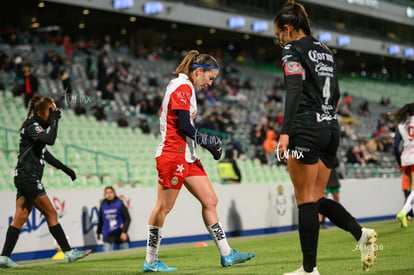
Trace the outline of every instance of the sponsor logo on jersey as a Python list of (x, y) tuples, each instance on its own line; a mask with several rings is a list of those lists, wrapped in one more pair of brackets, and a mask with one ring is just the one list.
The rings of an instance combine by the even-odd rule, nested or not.
[(325, 113), (325, 114), (316, 113), (316, 118), (317, 122), (327, 121), (334, 120), (337, 118), (336, 114), (329, 114)]
[(323, 53), (319, 52), (316, 50), (311, 50), (309, 51), (308, 52), (308, 57), (309, 57), (311, 61), (315, 62), (328, 61), (333, 63), (334, 61), (333, 57), (331, 54), (327, 53)]
[(44, 130), (40, 125), (35, 127), (35, 132), (38, 134), (45, 131)]
[(302, 74), (303, 72), (303, 68), (300, 63), (296, 62), (287, 62), (284, 67), (285, 71), (286, 76), (287, 75)]

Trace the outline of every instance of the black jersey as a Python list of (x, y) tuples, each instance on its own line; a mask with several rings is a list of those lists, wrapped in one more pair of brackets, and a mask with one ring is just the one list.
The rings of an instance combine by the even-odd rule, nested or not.
[(290, 42), (282, 49), (282, 58), (285, 75), (285, 80), (287, 88), (284, 122), (282, 129), (282, 134), (290, 134), (291, 130), (295, 128), (320, 128), (333, 127), (338, 128), (336, 113), (336, 106), (340, 96), (336, 67), (332, 53), (328, 47), (311, 36), (306, 36), (304, 38)]
[(47, 123), (36, 117), (31, 117), (28, 121), (25, 126), (20, 132), (19, 153), (18, 160), (15, 172), (15, 182), (30, 181), (40, 181), (42, 177), (44, 168), (46, 145), (53, 145), (55, 141), (57, 132), (57, 126), (50, 129), (48, 134), (46, 131), (48, 127)]

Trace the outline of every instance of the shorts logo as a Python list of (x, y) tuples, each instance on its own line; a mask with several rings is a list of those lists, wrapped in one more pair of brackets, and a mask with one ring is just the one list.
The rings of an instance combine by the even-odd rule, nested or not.
[(171, 185), (177, 185), (178, 183), (178, 178), (177, 177), (173, 177), (171, 180)]
[(43, 185), (38, 179), (37, 182), (37, 187), (40, 191), (41, 190), (43, 189)]

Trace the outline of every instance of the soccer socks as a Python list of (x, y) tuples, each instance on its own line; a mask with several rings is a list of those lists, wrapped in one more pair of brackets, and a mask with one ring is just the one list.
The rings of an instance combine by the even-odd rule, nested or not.
[(161, 227), (154, 226), (148, 225), (148, 237), (147, 241), (146, 258), (147, 263), (151, 264), (158, 260), (158, 253), (162, 237), (161, 236)]
[(405, 202), (404, 207), (403, 205), (402, 212), (403, 210), (406, 214), (407, 213), (413, 208), (414, 196), (414, 191), (411, 191)]
[(13, 250), (16, 244), (19, 237), (20, 231), (19, 229), (12, 226), (9, 226), (6, 234), (6, 238), (5, 242), (1, 256), (5, 256), (10, 257)]
[(340, 228), (351, 233), (358, 242), (362, 234), (362, 229), (360, 225), (356, 221), (354, 217), (339, 203), (333, 200), (325, 198), (321, 198), (317, 203), (319, 204), (319, 213), (327, 217), (334, 224)]
[(316, 264), (316, 259), (318, 240), (319, 233), (319, 229), (318, 208), (317, 203), (305, 203), (298, 206), (299, 212), (299, 234), (303, 257), (303, 267), (306, 272), (312, 272)]
[(207, 229), (215, 243), (220, 252), (221, 256), (226, 256), (230, 254), (231, 249), (227, 241), (226, 235), (222, 226), (220, 222), (216, 222), (218, 223), (211, 225), (207, 227)]
[(70, 251), (71, 249), (65, 234), (60, 224), (57, 224), (57, 225), (50, 227), (49, 226), (49, 230), (52, 235), (55, 239), (59, 245), (63, 252)]

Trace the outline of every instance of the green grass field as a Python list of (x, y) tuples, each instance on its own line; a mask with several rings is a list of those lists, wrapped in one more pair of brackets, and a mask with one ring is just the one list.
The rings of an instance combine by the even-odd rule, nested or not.
[[(177, 267), (178, 271), (174, 274), (281, 274), (294, 270), (301, 265), (301, 256), (298, 235), (296, 231), (294, 232), (247, 237), (231, 238), (229, 241), (232, 247), (241, 251), (251, 251), (257, 253), (255, 258), (245, 263), (226, 268), (221, 267), (218, 252), (213, 242), (209, 241), (207, 247), (195, 247), (194, 243), (161, 246), (160, 257), (167, 265)], [(378, 258), (374, 268), (366, 272), (362, 270), (359, 258), (361, 253), (356, 249), (356, 243), (350, 234), (334, 227), (327, 229), (321, 230), (319, 239), (318, 268), (321, 274), (385, 274), (389, 275), (406, 274), (414, 274), (414, 224), (409, 224), (409, 229), (401, 229), (396, 220), (362, 224), (364, 226), (373, 228), (379, 233), (378, 246)], [(106, 253), (95, 253), (84, 259), (69, 265), (52, 259), (20, 262), (20, 269), (1, 269), (1, 274), (100, 274), (140, 274), (145, 255), (145, 247)]]

